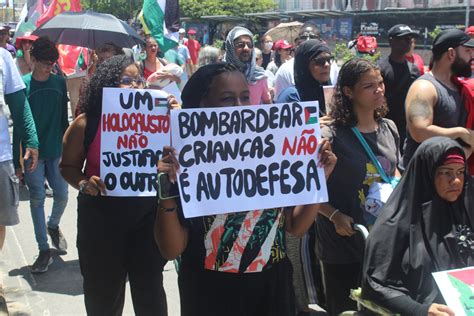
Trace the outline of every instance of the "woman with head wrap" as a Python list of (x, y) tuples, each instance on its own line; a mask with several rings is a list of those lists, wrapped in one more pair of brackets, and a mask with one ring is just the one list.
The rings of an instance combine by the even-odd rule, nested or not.
[(433, 272), (465, 267), (474, 265), (474, 188), (466, 172), (466, 159), (463, 149), (457, 142), (446, 137), (433, 137), (420, 145), (412, 159), (400, 182), (385, 205), (367, 240), (363, 273), (362, 296), (395, 313), (406, 315), (453, 315), (452, 311), (444, 305), (444, 301), (432, 275)]
[[(291, 267), (286, 256), (285, 230), (300, 236), (312, 224), (318, 208), (305, 212), (294, 210), (284, 210), (280, 207), (264, 210), (257, 210), (184, 219), (182, 213), (178, 198), (159, 200), (155, 228), (155, 238), (160, 249), (166, 258), (173, 259), (181, 254), (181, 264), (178, 277), (182, 315), (273, 316), (291, 316), (295, 315), (291, 277)], [(243, 105), (250, 105), (248, 87), (244, 75), (235, 67), (227, 62), (201, 66), (188, 82), (182, 93), (183, 109), (191, 108), (224, 107)], [(175, 183), (179, 166), (171, 148), (165, 147), (163, 158), (158, 162), (158, 170), (167, 174), (170, 182)], [(326, 142), (322, 142), (321, 160), (327, 173), (331, 171), (336, 159)]]
[[(325, 117), (327, 114), (323, 89), (323, 85), (329, 84), (330, 80), (331, 63), (332, 57), (329, 47), (323, 42), (317, 39), (312, 39), (304, 42), (296, 49), (294, 60), (294, 72), (295, 86), (288, 87), (278, 95), (277, 103), (297, 102), (306, 101), (318, 101), (320, 109), (320, 116)], [(324, 118), (321, 123), (328, 123), (326, 118)]]
[(253, 34), (248, 29), (238, 26), (232, 29), (227, 35), (225, 43), (225, 50), (224, 61), (233, 65), (244, 74), (250, 91), (250, 104), (255, 105), (272, 103), (267, 83), (267, 77), (265, 71), (262, 67), (256, 65), (256, 61), (254, 49)]
[[(317, 39), (311, 39), (302, 43), (296, 50), (294, 60), (294, 72), (295, 86), (291, 86), (282, 91), (278, 98), (276, 103), (282, 103), (308, 101), (319, 101), (321, 124), (328, 123), (329, 119), (326, 115), (325, 101), (322, 84), (326, 84), (330, 79), (330, 61), (332, 58), (329, 47), (324, 43)], [(304, 312), (311, 301), (317, 301), (318, 294), (323, 292), (319, 276), (321, 274), (318, 261), (314, 254), (314, 225), (303, 238), (297, 239), (288, 235), (288, 256), (294, 266), (303, 266), (301, 274), (296, 269), (294, 272), (294, 281), (297, 307), (299, 311)]]

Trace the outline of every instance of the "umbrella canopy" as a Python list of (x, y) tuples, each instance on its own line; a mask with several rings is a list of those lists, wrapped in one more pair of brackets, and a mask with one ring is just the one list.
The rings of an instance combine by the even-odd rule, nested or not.
[(33, 35), (42, 36), (48, 36), (54, 43), (86, 47), (95, 49), (106, 43), (112, 43), (122, 48), (127, 47), (129, 48), (135, 45), (144, 43), (143, 41), (133, 28), (123, 21), (112, 15), (88, 11), (84, 12), (64, 12), (54, 17), (42, 25), (32, 33)]
[(297, 37), (301, 27), (303, 23), (295, 21), (294, 22), (282, 23), (281, 23), (267, 31), (264, 35), (264, 36), (269, 35), (271, 36), (273, 41), (275, 42), (280, 39), (287, 40), (290, 44), (294, 44), (294, 42)]

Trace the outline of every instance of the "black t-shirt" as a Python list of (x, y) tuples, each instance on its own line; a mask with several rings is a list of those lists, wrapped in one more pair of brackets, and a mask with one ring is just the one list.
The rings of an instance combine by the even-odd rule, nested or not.
[[(341, 212), (353, 218), (354, 223), (366, 225), (367, 221), (374, 218), (365, 209), (364, 203), (370, 186), (373, 182), (383, 182), (376, 169), (358, 139), (349, 127), (339, 126), (325, 126), (322, 130), (322, 136), (329, 139), (332, 145), (332, 150), (338, 158), (336, 166), (327, 183), (330, 204)], [(348, 264), (362, 261), (364, 250), (364, 242), (360, 234), (356, 234), (351, 237), (344, 237), (337, 234), (333, 223), (320, 214), (316, 219), (317, 233), (317, 242), (316, 249), (321, 260), (326, 263), (341, 264)], [(378, 131), (371, 133), (361, 133), (389, 177), (393, 177), (400, 157), (399, 148), (399, 138), (395, 124), (390, 120), (384, 119), (380, 122)]]
[(266, 53), (262, 52), (262, 59), (263, 61), (261, 67), (264, 67), (262, 68), (266, 69), (271, 60), (272, 52)]
[(387, 118), (393, 120), (397, 127), (400, 137), (400, 149), (402, 149), (406, 135), (405, 100), (410, 86), (420, 75), (417, 66), (407, 61), (400, 63), (394, 62), (387, 57), (380, 60), (379, 64), (384, 81), (385, 87), (385, 96), (387, 100), (387, 104), (389, 108), (389, 112)]

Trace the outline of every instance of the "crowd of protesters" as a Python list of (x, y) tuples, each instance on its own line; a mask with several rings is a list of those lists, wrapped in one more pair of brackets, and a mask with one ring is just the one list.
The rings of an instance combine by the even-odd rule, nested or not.
[[(28, 35), (16, 38), (16, 49), (8, 43), (8, 26), (0, 26), (0, 129), (0, 249), (5, 239), (5, 227), (18, 224), (18, 184), (23, 177), (30, 194), (30, 208), (39, 254), (30, 268), (32, 273), (45, 273), (52, 262), (48, 234), (54, 247), (65, 254), (68, 244), (59, 226), (68, 198), (68, 184), (79, 191), (77, 245), (87, 313), (91, 315), (122, 315), (125, 285), (129, 280), (134, 310), (137, 315), (167, 315), (166, 295), (163, 285), (163, 267), (169, 259), (179, 261), (178, 280), (182, 315), (311, 315), (310, 304), (319, 304), (330, 316), (358, 309), (357, 303), (349, 297), (351, 289), (362, 288), (361, 300), (369, 300), (380, 309), (403, 315), (455, 315), (443, 299), (430, 273), (474, 265), (474, 162), (470, 156), (474, 147), (474, 87), (471, 70), (474, 53), (474, 41), (467, 32), (456, 29), (443, 30), (433, 41), (431, 62), (427, 67), (413, 51), (417, 35), (408, 25), (397, 24), (388, 31), (390, 54), (376, 62), (357, 56), (344, 63), (339, 62), (315, 25), (308, 23), (302, 26), (296, 40), (275, 39), (265, 34), (256, 45), (253, 32), (238, 25), (227, 32), (224, 48), (214, 48), (198, 41), (195, 29), (179, 29), (179, 44), (164, 53), (155, 38), (140, 31), (144, 43), (127, 50), (108, 42), (96, 50), (84, 49), (91, 61), (86, 70), (66, 79), (57, 66), (59, 50), (48, 38)], [(317, 158), (326, 176), (329, 199), (327, 203), (293, 206), (184, 219), (179, 198), (161, 199), (154, 197), (107, 197), (100, 173), (100, 122), (104, 88), (162, 89), (171, 84), (179, 86), (181, 105), (173, 94), (167, 99), (170, 110), (315, 101), (319, 103), (322, 140)], [(164, 173), (173, 188), (180, 167), (173, 147), (165, 147), (156, 172)], [(234, 248), (239, 247), (242, 226), (253, 242), (236, 255)], [(53, 193), (53, 205), (47, 221), (44, 203), (50, 186)], [(13, 142), (10, 141), (6, 111), (8, 105), (13, 123)], [(373, 191), (386, 190), (387, 184), (392, 192), (389, 198), (382, 200)], [(355, 229), (357, 223), (371, 231), (367, 239)], [(69, 124), (68, 101), (73, 121)]]

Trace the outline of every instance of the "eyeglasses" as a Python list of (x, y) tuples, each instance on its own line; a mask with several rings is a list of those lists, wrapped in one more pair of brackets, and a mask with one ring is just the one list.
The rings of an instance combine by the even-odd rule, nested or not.
[(234, 43), (234, 46), (239, 49), (243, 49), (246, 45), (249, 49), (252, 49), (254, 46), (253, 42), (241, 42), (243, 41)]
[(331, 63), (333, 59), (333, 56), (323, 57), (322, 55), (321, 57), (317, 57), (312, 59), (313, 63), (318, 66), (322, 67), (323, 66), (327, 63)]
[(140, 77), (138, 78), (134, 78), (126, 76), (125, 76), (120, 80), (120, 84), (128, 86), (132, 86), (132, 85), (135, 81), (136, 85), (143, 85), (144, 83), (144, 79)]

